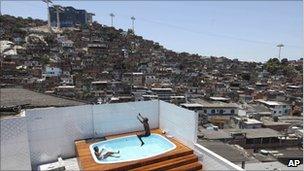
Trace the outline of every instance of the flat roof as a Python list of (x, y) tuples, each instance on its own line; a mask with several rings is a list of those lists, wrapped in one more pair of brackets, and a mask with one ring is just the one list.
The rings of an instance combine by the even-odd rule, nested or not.
[(231, 134), (228, 133), (220, 129), (216, 131), (216, 130), (201, 129), (200, 131), (204, 137), (205, 138), (212, 140), (221, 139), (228, 139), (232, 138)]
[(159, 96), (157, 95), (142, 95), (142, 97), (153, 97), (157, 98)]
[(185, 98), (185, 96), (170, 96), (170, 98)]
[(105, 80), (101, 81), (92, 81), (91, 84), (105, 84), (109, 82), (107, 81), (103, 81)]
[(229, 133), (234, 133), (232, 132), (239, 133), (246, 133), (246, 138), (252, 139), (253, 138), (266, 138), (275, 137), (284, 136), (279, 132), (269, 128), (257, 128), (255, 129), (222, 129), (225, 131)]
[(257, 99), (259, 100), (255, 100), (257, 101), (264, 104), (272, 106), (287, 105), (286, 103), (275, 101), (266, 101), (261, 99)]
[(55, 107), (72, 106), (83, 105), (87, 103), (66, 99), (65, 99), (53, 96), (35, 92), (33, 91), (21, 88), (1, 88), (0, 91), (1, 91), (0, 96), (1, 102), (1, 106), (14, 106), (27, 105), (29, 109), (30, 108), (37, 107), (49, 107), (53, 106)]
[(203, 105), (196, 103), (183, 103), (179, 105), (182, 105), (180, 106), (187, 107), (203, 107)]
[(191, 101), (195, 103), (200, 104), (204, 107), (207, 108), (237, 108), (239, 107), (236, 103), (232, 103), (216, 102), (209, 102), (202, 99), (192, 99)]
[(238, 148), (236, 146), (227, 144), (222, 142), (210, 141), (198, 141), (198, 145), (199, 144), (211, 150), (219, 155), (232, 162), (239, 163), (243, 161), (247, 161), (249, 160), (246, 156), (246, 151)]
[(230, 98), (220, 97), (210, 97), (210, 99), (215, 100), (222, 100), (223, 101), (230, 100)]
[(245, 120), (244, 123), (249, 124), (262, 124), (262, 122), (255, 119), (252, 119), (248, 118), (246, 122)]
[(133, 72), (129, 73), (125, 73), (122, 75), (143, 75), (143, 73), (141, 72)]
[(303, 150), (301, 150), (298, 148), (285, 148), (287, 149), (282, 149), (278, 150), (278, 152), (284, 154), (277, 157), (279, 158), (303, 158)]
[(263, 121), (262, 119), (263, 125), (267, 126), (280, 125), (291, 125), (291, 123), (281, 122), (282, 121), (275, 122), (271, 120), (264, 119)]
[(72, 89), (76, 87), (74, 86), (62, 86), (64, 85), (55, 87), (56, 88), (62, 89), (60, 88), (65, 89), (66, 88), (67, 89), (72, 88)]
[(172, 91), (172, 88), (151, 88), (152, 91)]

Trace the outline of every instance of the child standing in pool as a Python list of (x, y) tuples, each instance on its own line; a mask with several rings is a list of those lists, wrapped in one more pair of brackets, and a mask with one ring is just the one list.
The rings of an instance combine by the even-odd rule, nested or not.
[(139, 113), (137, 117), (138, 120), (143, 124), (145, 132), (142, 134), (137, 135), (137, 136), (141, 142), (141, 146), (142, 146), (144, 145), (144, 141), (143, 143), (142, 137), (146, 137), (150, 136), (150, 126), (149, 128), (148, 118), (144, 117), (142, 117), (140, 113)]
[(107, 158), (108, 157), (121, 157), (118, 155), (119, 156), (115, 155), (113, 154), (119, 154), (120, 151), (118, 150), (117, 152), (109, 151), (105, 150), (107, 149), (102, 148), (100, 152), (99, 149), (96, 145), (94, 148), (94, 151), (95, 155), (98, 159), (102, 159), (102, 160)]

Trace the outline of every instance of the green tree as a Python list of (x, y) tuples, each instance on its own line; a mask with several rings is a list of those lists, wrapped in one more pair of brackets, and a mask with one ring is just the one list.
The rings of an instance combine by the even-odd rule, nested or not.
[(285, 66), (289, 65), (288, 64), (288, 59), (287, 58), (283, 58), (281, 61), (281, 64)]
[(280, 70), (281, 66), (281, 64), (278, 58), (273, 58), (269, 59), (266, 63), (266, 67), (267, 71), (271, 73), (271, 74), (275, 74)]

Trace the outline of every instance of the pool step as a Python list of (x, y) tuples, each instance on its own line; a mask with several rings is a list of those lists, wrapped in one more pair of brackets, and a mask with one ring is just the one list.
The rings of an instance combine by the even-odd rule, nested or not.
[(195, 171), (202, 170), (202, 165), (201, 163), (197, 161), (198, 162), (190, 163), (185, 165), (170, 169), (167, 171)]
[(198, 161), (198, 157), (196, 155), (192, 154), (184, 156), (183, 156), (159, 162), (148, 165), (147, 165), (133, 169), (130, 170), (136, 171), (147, 170), (151, 171), (166, 170), (178, 167), (189, 164), (193, 163)]
[(156, 164), (162, 162), (169, 160), (178, 158), (183, 157), (190, 155), (193, 155), (193, 150), (182, 150), (176, 153), (170, 154), (167, 153), (161, 156), (157, 156), (146, 159), (145, 159), (142, 161), (137, 161), (133, 163), (130, 163), (127, 167), (125, 166), (118, 166), (114, 169), (112, 169), (116, 171), (119, 170), (129, 170), (138, 168), (147, 166), (148, 165)]

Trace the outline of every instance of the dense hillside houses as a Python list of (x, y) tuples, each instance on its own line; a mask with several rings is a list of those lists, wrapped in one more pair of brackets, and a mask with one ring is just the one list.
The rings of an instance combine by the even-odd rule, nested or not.
[[(197, 143), (212, 149), (221, 155), (223, 151), (218, 149), (226, 149), (225, 157), (232, 162), (244, 168), (246, 163), (279, 162), (287, 160), (281, 156), (294, 156), (299, 154), (290, 152), (296, 149), (302, 150), (303, 136), (303, 58), (296, 60), (279, 59), (271, 57), (266, 63), (241, 61), (224, 57), (204, 56), (183, 52), (179, 53), (169, 49), (152, 40), (148, 40), (130, 30), (122, 30), (93, 21), (91, 13), (71, 7), (62, 7), (64, 12), (60, 13), (61, 22), (58, 26), (56, 9), (51, 6), (51, 30), (47, 26), (47, 22), (42, 20), (1, 15), (0, 39), (1, 93), (1, 116), (14, 115), (18, 116), (23, 109), (47, 107), (77, 106), (87, 104), (83, 107), (98, 108), (97, 104), (103, 104), (104, 111), (116, 111), (115, 107), (107, 108), (108, 103), (125, 103), (117, 105), (121, 111), (128, 110), (132, 112), (144, 109), (139, 105), (135, 108), (126, 109), (125, 102), (133, 102), (149, 108), (150, 102), (155, 103), (155, 111), (159, 111), (164, 106), (173, 111), (179, 111), (178, 115), (186, 111), (191, 114), (191, 117), (197, 119), (196, 126), (190, 129), (197, 129), (197, 134), (193, 134)], [(188, 118), (180, 118), (177, 123), (184, 122)], [(166, 119), (167, 115), (158, 115)]]
[[(295, 61), (282, 60), (282, 62), (274, 58), (265, 63), (247, 62), (233, 60), (223, 57), (203, 57), (196, 54), (182, 53), (177, 53), (162, 46), (158, 43), (136, 35), (131, 31), (126, 31), (94, 22), (90, 23), (92, 15), (84, 10), (78, 10), (71, 7), (62, 7), (64, 12), (59, 13), (62, 19), (62, 28), (50, 30), (45, 28), (46, 22), (40, 20), (17, 18), (6, 15), (1, 16), (1, 23), (7, 23), (1, 29), (1, 83), (19, 85), (44, 93), (53, 91), (60, 86), (74, 86), (74, 98), (94, 103), (101, 99), (106, 103), (109, 96), (134, 96), (135, 86), (142, 86), (147, 87), (136, 100), (142, 100), (149, 95), (155, 95), (169, 102), (171, 96), (176, 95), (185, 97), (187, 103), (196, 98), (207, 99), (213, 96), (229, 98), (231, 102), (240, 103), (262, 102), (276, 114), (285, 114), (302, 113), (302, 82), (303, 78), (302, 69), (302, 59)], [(108, 91), (99, 96), (89, 87), (97, 81), (121, 82), (121, 88)], [(69, 18), (71, 12), (82, 15), (81, 24), (73, 23), (76, 18)], [(286, 110), (279, 109), (277, 104), (275, 108), (266, 101), (275, 101), (279, 104), (285, 104)], [(56, 11), (52, 6), (51, 15), (52, 25), (57, 26), (54, 17)], [(6, 26), (15, 23), (12, 30)], [(65, 19), (70, 20), (65, 23)]]

